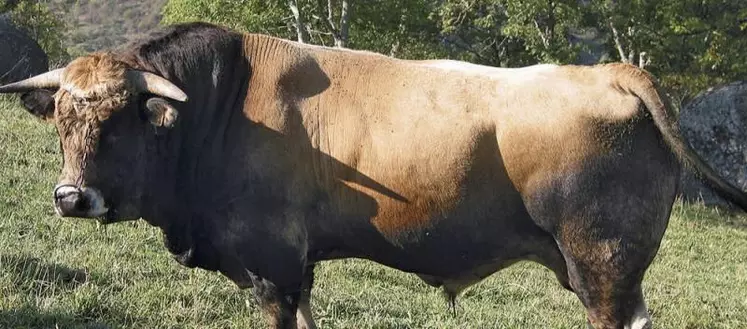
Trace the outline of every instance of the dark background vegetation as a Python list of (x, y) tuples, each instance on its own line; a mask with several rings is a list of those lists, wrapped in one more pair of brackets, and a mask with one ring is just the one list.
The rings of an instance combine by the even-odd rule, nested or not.
[(621, 61), (644, 67), (660, 78), (678, 106), (709, 87), (745, 78), (747, 74), (747, 1), (721, 0), (422, 0), (156, 0), (149, 1), (61, 0), (0, 0), (0, 12), (8, 12), (18, 24), (30, 31), (48, 52), (53, 63), (63, 63), (71, 57), (120, 44), (143, 35), (160, 24), (199, 20), (213, 22), (243, 31), (266, 33), (309, 43), (370, 50), (402, 58), (451, 58), (500, 67), (517, 67), (541, 62), (593, 64), (599, 62)]

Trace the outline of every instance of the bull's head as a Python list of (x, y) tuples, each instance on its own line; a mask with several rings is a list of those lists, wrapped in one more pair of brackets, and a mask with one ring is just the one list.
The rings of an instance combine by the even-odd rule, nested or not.
[(145, 136), (153, 131), (152, 125), (171, 127), (177, 116), (176, 109), (160, 96), (182, 102), (187, 100), (185, 93), (169, 81), (155, 74), (131, 69), (108, 53), (97, 53), (74, 60), (67, 67), (55, 70), (15, 83), (0, 87), (0, 93), (24, 93), (21, 98), (24, 105), (29, 112), (56, 126), (63, 155), (63, 164), (59, 182), (54, 189), (53, 195), (55, 208), (58, 214), (65, 217), (103, 218), (107, 221), (113, 221), (139, 218), (142, 201), (146, 143)]

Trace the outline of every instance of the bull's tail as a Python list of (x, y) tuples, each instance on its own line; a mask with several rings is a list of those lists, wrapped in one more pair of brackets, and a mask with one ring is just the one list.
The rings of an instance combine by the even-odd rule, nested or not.
[(660, 88), (655, 78), (643, 70), (630, 66), (637, 76), (630, 84), (627, 89), (640, 98), (650, 114), (656, 126), (662, 135), (665, 142), (681, 161), (692, 168), (709, 185), (722, 197), (747, 211), (747, 193), (741, 190), (724, 179), (699, 157), (695, 152), (682, 138), (675, 120), (671, 105), (665, 97), (660, 93)]

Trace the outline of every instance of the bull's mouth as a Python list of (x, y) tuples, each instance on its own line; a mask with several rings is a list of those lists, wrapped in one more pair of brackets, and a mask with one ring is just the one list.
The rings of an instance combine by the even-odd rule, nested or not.
[(94, 218), (101, 224), (108, 224), (116, 222), (117, 217), (117, 213), (116, 209), (110, 208), (105, 212), (105, 213)]
[[(115, 206), (109, 206), (108, 210), (102, 215), (94, 218), (101, 224), (110, 224), (127, 221), (139, 219), (141, 217), (132, 215), (131, 208), (125, 207), (121, 209)], [(107, 205), (111, 205), (111, 203), (107, 203)]]
[(108, 207), (104, 205), (99, 208), (95, 208), (90, 210), (87, 217), (92, 218), (96, 218), (109, 217), (114, 211)]
[(61, 217), (66, 218), (70, 218), (91, 219), (95, 220), (102, 224), (107, 224), (117, 222), (117, 211), (113, 209), (107, 209), (102, 213), (90, 212), (68, 213), (62, 214), (59, 207), (55, 206), (55, 210), (57, 214)]

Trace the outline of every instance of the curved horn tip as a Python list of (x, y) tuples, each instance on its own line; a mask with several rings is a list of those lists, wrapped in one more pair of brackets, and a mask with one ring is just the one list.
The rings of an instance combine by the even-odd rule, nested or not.
[(180, 102), (184, 102), (188, 101), (189, 98), (188, 97), (183, 91), (179, 90), (180, 94), (179, 96), (175, 96), (174, 100), (176, 100)]
[(54, 70), (50, 71), (19, 81), (1, 86), (0, 87), (0, 93), (14, 93), (30, 91), (38, 89), (53, 88), (59, 88), (62, 75), (64, 68), (59, 68)]
[(188, 101), (188, 96), (182, 90), (169, 80), (156, 74), (144, 71), (135, 70), (131, 70), (129, 78), (139, 91), (147, 92), (182, 102)]

